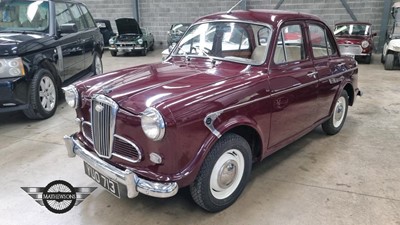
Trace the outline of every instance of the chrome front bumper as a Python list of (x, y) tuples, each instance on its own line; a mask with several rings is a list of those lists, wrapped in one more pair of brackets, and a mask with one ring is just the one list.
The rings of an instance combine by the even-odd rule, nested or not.
[(124, 171), (104, 161), (89, 151), (85, 149), (75, 137), (66, 135), (64, 139), (68, 154), (69, 157), (74, 157), (77, 155), (83, 159), (87, 163), (94, 168), (104, 175), (113, 180), (127, 187), (127, 194), (128, 198), (134, 198), (140, 193), (151, 196), (161, 198), (165, 198), (173, 196), (178, 192), (178, 186), (176, 182), (169, 182), (163, 183), (150, 181), (140, 178), (132, 171), (127, 169)]

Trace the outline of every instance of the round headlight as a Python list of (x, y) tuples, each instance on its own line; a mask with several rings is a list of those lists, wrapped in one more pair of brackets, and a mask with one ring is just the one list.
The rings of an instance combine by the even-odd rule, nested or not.
[(109, 39), (109, 43), (110, 45), (114, 44), (114, 38), (110, 38), (112, 39)]
[(149, 107), (142, 113), (141, 120), (141, 125), (143, 130), (147, 137), (155, 141), (161, 140), (164, 136), (165, 132), (165, 124), (161, 114), (154, 108)]
[(139, 39), (137, 40), (138, 44), (142, 45), (143, 44), (143, 40), (141, 39)]
[(71, 85), (64, 88), (63, 89), (65, 97), (66, 103), (71, 107), (75, 109), (78, 107), (79, 103), (79, 95), (77, 89), (72, 85)]
[(367, 48), (369, 46), (369, 42), (367, 41), (363, 41), (361, 44), (361, 45), (363, 48)]

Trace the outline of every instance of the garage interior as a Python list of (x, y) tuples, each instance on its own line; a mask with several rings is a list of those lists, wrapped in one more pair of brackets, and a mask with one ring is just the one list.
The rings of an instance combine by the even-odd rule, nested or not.
[[(164, 200), (141, 195), (134, 199), (114, 197), (84, 174), (82, 160), (67, 157), (63, 137), (78, 130), (75, 120), (75, 111), (63, 101), (52, 118), (41, 121), (28, 120), (21, 112), (0, 114), (0, 175), (3, 181), (0, 224), (188, 224), (387, 224), (400, 225), (400, 87), (399, 70), (385, 71), (380, 61), (380, 49), (386, 32), (391, 0), (343, 0), (327, 1), (304, 0), (296, 1), (270, 0), (266, 1), (248, 0), (241, 5), (244, 9), (281, 9), (309, 13), (319, 16), (332, 27), (335, 22), (357, 20), (372, 23), (374, 32), (378, 32), (375, 42), (377, 47), (371, 64), (359, 64), (359, 86), (365, 95), (357, 98), (355, 106), (349, 108), (346, 123), (340, 133), (334, 136), (326, 136), (319, 127), (300, 139), (253, 166), (251, 178), (239, 200), (228, 209), (216, 214), (206, 213), (193, 202), (187, 189), (180, 190), (176, 196)], [(113, 21), (119, 17), (137, 17), (141, 24), (153, 33), (158, 44), (156, 50), (144, 56), (111, 57), (107, 50), (103, 56), (104, 73), (132, 66), (161, 61), (161, 52), (166, 46), (166, 33), (171, 23), (180, 22), (193, 22), (197, 17), (218, 11), (227, 11), (237, 0), (185, 2), (176, 0), (167, 2), (156, 0), (95, 1), (85, 0), (94, 17)], [(75, 187), (98, 187), (83, 203), (64, 214), (55, 214), (40, 206), (20, 188), (28, 186), (43, 187), (55, 180), (67, 180)]]

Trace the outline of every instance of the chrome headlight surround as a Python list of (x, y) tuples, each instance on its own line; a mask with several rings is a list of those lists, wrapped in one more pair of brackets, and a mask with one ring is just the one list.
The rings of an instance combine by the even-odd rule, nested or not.
[(25, 71), (23, 63), (22, 58), (18, 57), (16, 58), (4, 58), (0, 59), (0, 78), (15, 77), (20, 77), (25, 75)]
[(141, 38), (137, 40), (138, 44), (142, 45), (143, 43), (143, 38), (142, 40)]
[(79, 105), (79, 94), (75, 86), (71, 85), (68, 86), (63, 88), (62, 88), (64, 92), (66, 103), (71, 107), (75, 109), (77, 109)]
[(141, 126), (143, 131), (148, 138), (154, 141), (158, 141), (162, 139), (164, 137), (165, 133), (165, 123), (162, 116), (158, 110), (154, 108), (150, 107), (149, 106), (141, 115)]
[(361, 44), (362, 48), (367, 48), (369, 46), (369, 42), (364, 40), (364, 42), (363, 40)]

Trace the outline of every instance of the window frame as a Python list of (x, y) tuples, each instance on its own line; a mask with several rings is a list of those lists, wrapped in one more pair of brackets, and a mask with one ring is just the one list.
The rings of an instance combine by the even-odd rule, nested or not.
[[(328, 27), (324, 24), (314, 21), (308, 21), (307, 24), (308, 39), (310, 40), (310, 48), (313, 59), (319, 59), (328, 58), (336, 56), (338, 56), (338, 49), (336, 45), (336, 42), (332, 40), (333, 35), (330, 31)], [(321, 28), (323, 32), (324, 36), (325, 46), (327, 55), (318, 57), (317, 58), (314, 54), (313, 45), (311, 42), (311, 35), (310, 26), (315, 26)], [(331, 51), (330, 53), (329, 48), (330, 46)], [(329, 46), (328, 44), (329, 42)]]
[[(273, 55), (272, 56), (270, 60), (273, 64), (278, 66), (287, 64), (298, 63), (308, 61), (310, 60), (310, 54), (308, 50), (308, 35), (305, 28), (306, 28), (304, 21), (290, 21), (285, 23), (280, 26), (277, 35), (276, 42), (274, 43), (274, 47), (272, 50)], [(299, 60), (287, 61), (287, 57), (286, 44), (284, 38), (283, 31), (286, 27), (290, 26), (294, 26), (292, 25), (296, 25), (300, 27), (302, 38), (302, 45), (304, 53), (304, 58), (303, 58)], [(280, 62), (282, 63), (275, 62), (275, 57), (277, 46), (278, 46), (279, 36), (281, 37), (282, 41), (283, 53), (285, 58), (285, 62)], [(300, 57), (302, 57), (301, 54)]]

